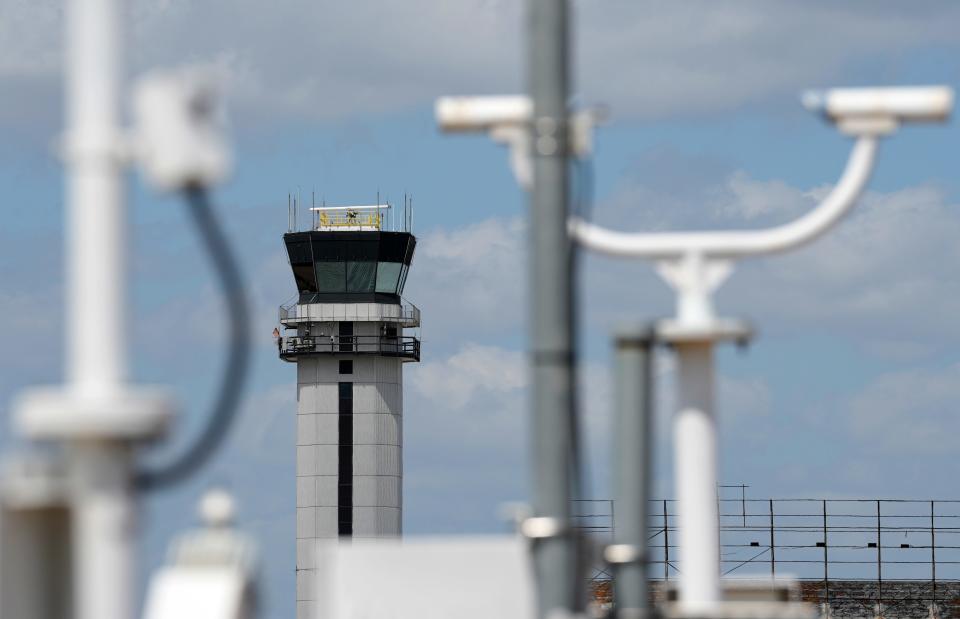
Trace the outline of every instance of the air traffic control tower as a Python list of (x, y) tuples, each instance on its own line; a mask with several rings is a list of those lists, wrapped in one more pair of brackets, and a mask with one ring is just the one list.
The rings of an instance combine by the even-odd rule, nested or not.
[(400, 535), (402, 519), (402, 390), (403, 363), (420, 360), (420, 339), (404, 330), (420, 327), (420, 311), (401, 297), (417, 241), (410, 232), (406, 204), (400, 232), (385, 229), (387, 206), (339, 207), (314, 208), (311, 230), (289, 232), (283, 236), (298, 293), (294, 300), (280, 307), (281, 336), (279, 343), (280, 359), (297, 364), (297, 451), (296, 455), (297, 539), (297, 585), (298, 617), (311, 617), (316, 563), (314, 550), (317, 539), (387, 537)]

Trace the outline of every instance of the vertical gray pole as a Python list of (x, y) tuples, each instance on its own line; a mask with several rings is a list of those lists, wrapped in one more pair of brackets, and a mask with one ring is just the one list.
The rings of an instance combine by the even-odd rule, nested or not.
[(742, 524), (745, 529), (746, 526), (746, 519), (745, 496), (745, 491), (746, 485), (741, 484), (741, 501), (742, 519)]
[(878, 593), (877, 595), (879, 607), (878, 613), (882, 613), (883, 595), (882, 564), (882, 546), (881, 523), (881, 500), (876, 500), (877, 542), (877, 571)]
[(937, 604), (936, 564), (935, 526), (935, 501), (930, 501), (930, 523), (931, 545), (931, 570), (932, 592), (932, 603)]
[(530, 129), (533, 178), (529, 209), (531, 310), (530, 315), (532, 378), (532, 439), (533, 469), (532, 500), (535, 516), (556, 519), (562, 534), (538, 540), (533, 547), (533, 561), (538, 587), (539, 617), (574, 612), (583, 605), (584, 579), (580, 577), (577, 543), (570, 531), (570, 503), (574, 493), (576, 458), (574, 428), (573, 300), (571, 270), (572, 245), (567, 230), (569, 196), (568, 143), (568, 9), (567, 0), (528, 0), (529, 40), (527, 74), (529, 93), (533, 101), (534, 115)]
[(773, 500), (769, 499), (769, 512), (770, 526), (769, 531), (770, 553), (770, 562), (771, 578), (774, 579), (776, 574), (775, 569), (775, 542), (774, 513)]
[(667, 501), (663, 499), (663, 512), (664, 534), (664, 590), (668, 589), (665, 582), (669, 581), (669, 567), (670, 563), (669, 546), (669, 523), (668, 516)]
[(823, 551), (824, 597), (825, 602), (829, 606), (829, 583), (828, 560), (828, 548), (827, 507), (826, 500), (823, 500), (822, 505), (823, 537)]
[(635, 548), (634, 560), (616, 566), (614, 596), (617, 619), (643, 619), (649, 616), (648, 566), (648, 506), (652, 465), (651, 362), (652, 338), (648, 329), (620, 331), (616, 336), (615, 383), (615, 440), (613, 469), (615, 477), (617, 510), (620, 516), (613, 543)]

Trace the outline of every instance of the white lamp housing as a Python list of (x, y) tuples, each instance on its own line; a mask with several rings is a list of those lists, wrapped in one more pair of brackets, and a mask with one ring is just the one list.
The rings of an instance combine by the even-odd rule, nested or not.
[(223, 114), (216, 90), (207, 75), (197, 71), (185, 71), (174, 73), (154, 73), (140, 80), (135, 89), (134, 100), (137, 154), (149, 181), (159, 189), (173, 191), (192, 185), (210, 186), (223, 180), (229, 172), (231, 165), (229, 150), (225, 136)]
[(467, 132), (488, 131), (497, 127), (523, 125), (531, 120), (533, 112), (533, 104), (529, 97), (521, 95), (506, 95), (502, 96), (444, 97), (437, 100), (435, 107), (436, 120), (441, 130), (448, 132)]
[[(533, 121), (534, 112), (532, 99), (524, 95), (502, 95), (498, 96), (476, 96), (440, 97), (435, 104), (435, 115), (439, 128), (446, 132), (487, 132), (495, 142), (506, 145), (510, 150), (510, 163), (516, 179), (523, 188), (529, 189), (532, 184), (532, 162), (530, 156), (529, 124)], [(570, 114), (570, 146), (574, 155), (581, 159), (589, 156), (592, 150), (592, 134), (594, 126), (606, 117), (606, 110), (602, 108), (590, 108)]]
[(871, 124), (877, 127), (877, 133), (888, 133), (904, 122), (939, 122), (948, 119), (952, 110), (954, 96), (952, 88), (942, 86), (882, 88), (849, 88), (805, 92), (802, 98), (804, 106), (812, 111), (821, 113), (837, 124), (840, 129), (848, 133), (859, 133)]

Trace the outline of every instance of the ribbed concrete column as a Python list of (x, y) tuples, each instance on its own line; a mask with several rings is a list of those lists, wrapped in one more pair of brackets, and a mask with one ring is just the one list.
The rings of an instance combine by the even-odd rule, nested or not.
[[(317, 539), (334, 538), (345, 534), (353, 538), (400, 536), (402, 524), (402, 358), (369, 354), (344, 354), (305, 356), (297, 360), (298, 391), (297, 414), (297, 597), (298, 619), (312, 619), (316, 572), (315, 548)], [(379, 323), (359, 323), (354, 324), (356, 336), (378, 333)], [(350, 437), (346, 444), (340, 444), (344, 436)], [(345, 527), (344, 518), (349, 518), (349, 526)], [(349, 368), (344, 367), (343, 361), (349, 361)]]

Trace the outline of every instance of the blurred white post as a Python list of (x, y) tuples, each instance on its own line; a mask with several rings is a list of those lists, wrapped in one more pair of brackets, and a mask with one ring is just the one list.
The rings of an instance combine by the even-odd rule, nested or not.
[(230, 160), (219, 128), (213, 94), (199, 76), (159, 76), (143, 82), (136, 101), (140, 124), (132, 134), (119, 125), (123, 92), (123, 0), (67, 0), (65, 18), (65, 131), (63, 147), (66, 175), (66, 385), (26, 390), (14, 404), (17, 427), (29, 439), (58, 442), (66, 448), (73, 557), (72, 579), (77, 619), (133, 619), (136, 585), (136, 491), (133, 485), (136, 448), (162, 435), (173, 413), (172, 400), (164, 390), (127, 384), (126, 334), (127, 222), (123, 168), (135, 155), (150, 180), (160, 189), (176, 190), (213, 184), (227, 173)]
[(680, 599), (687, 601), (702, 601), (705, 612), (721, 598), (719, 578), (719, 551), (718, 516), (716, 498), (717, 472), (717, 424), (714, 412), (714, 387), (713, 342), (678, 343), (676, 347), (678, 369), (677, 388), (678, 405), (674, 417), (674, 466), (677, 492), (681, 574), (680, 587)]
[(94, 396), (112, 393), (125, 378), (126, 364), (122, 340), (125, 329), (125, 264), (124, 240), (126, 221), (120, 158), (122, 144), (119, 120), (122, 53), (120, 39), (118, 0), (71, 0), (67, 3), (66, 24), (66, 119), (65, 150), (67, 170), (67, 288), (68, 378), (72, 388)]
[(136, 523), (134, 498), (129, 489), (131, 459), (128, 445), (112, 441), (99, 443), (87, 441), (74, 445), (70, 462), (74, 537), (74, 588), (76, 615), (78, 619), (110, 618), (131, 619), (135, 616), (134, 603), (136, 568)]
[[(125, 292), (127, 257), (125, 251), (126, 215), (121, 167), (120, 86), (123, 74), (119, 0), (69, 0), (66, 11), (66, 123), (65, 148), (67, 179), (66, 263), (67, 267), (67, 389), (84, 398), (109, 398), (119, 391), (127, 370), (123, 339), (126, 333)], [(72, 445), (71, 464), (75, 545), (74, 562), (76, 606), (78, 619), (131, 619), (134, 615), (135, 565), (135, 508), (130, 490), (130, 446), (119, 441), (81, 440)]]

